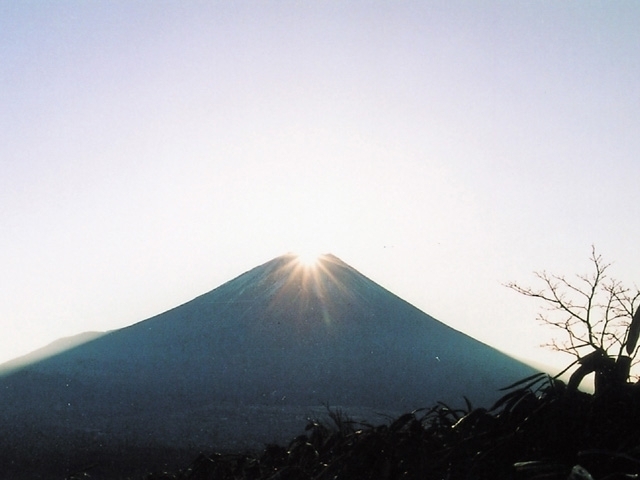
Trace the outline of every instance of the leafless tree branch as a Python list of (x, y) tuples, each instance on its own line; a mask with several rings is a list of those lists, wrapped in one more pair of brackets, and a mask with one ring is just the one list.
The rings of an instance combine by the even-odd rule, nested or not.
[(554, 327), (564, 333), (564, 340), (553, 339), (543, 346), (572, 355), (578, 363), (591, 352), (600, 352), (611, 359), (611, 350), (615, 351), (614, 357), (620, 358), (624, 356), (626, 346), (633, 365), (640, 364), (635, 358), (640, 349), (633, 343), (627, 346), (631, 321), (640, 304), (640, 291), (636, 286), (632, 289), (626, 287), (619, 281), (608, 276), (608, 271), (612, 264), (604, 262), (593, 246), (589, 259), (592, 265), (591, 273), (577, 275), (572, 279), (559, 275), (551, 275), (544, 271), (533, 273), (541, 284), (540, 288), (525, 287), (515, 282), (507, 283), (507, 287), (522, 295), (542, 301), (545, 313), (538, 314), (537, 319), (542, 324)]

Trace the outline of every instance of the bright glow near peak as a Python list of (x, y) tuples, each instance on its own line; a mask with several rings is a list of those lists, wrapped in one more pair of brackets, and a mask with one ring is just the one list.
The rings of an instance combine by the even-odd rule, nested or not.
[(299, 263), (306, 267), (312, 267), (316, 266), (320, 258), (321, 254), (313, 251), (307, 251), (303, 252), (296, 252), (297, 259)]

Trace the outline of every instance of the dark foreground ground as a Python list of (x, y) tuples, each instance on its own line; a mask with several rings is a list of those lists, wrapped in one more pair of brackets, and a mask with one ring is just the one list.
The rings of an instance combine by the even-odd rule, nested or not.
[[(18, 428), (0, 409), (0, 479), (22, 480), (49, 479), (63, 480), (71, 477), (98, 480), (144, 479), (151, 472), (177, 472), (183, 470), (202, 453), (220, 452), (229, 453), (259, 452), (268, 444), (287, 445), (291, 439), (305, 431), (305, 425), (313, 418), (331, 426), (328, 408), (322, 405), (292, 406), (216, 404), (196, 409), (187, 406), (182, 412), (173, 409), (146, 411), (110, 423), (107, 418), (94, 418), (84, 424), (76, 422), (73, 429), (59, 421), (37, 422), (35, 426), (21, 424)], [(356, 419), (366, 418), (377, 424), (386, 422), (402, 413), (389, 411), (382, 415), (370, 408), (343, 406), (343, 410)]]
[(270, 445), (257, 455), (203, 454), (185, 470), (164, 477), (157, 475), (147, 478), (210, 479), (332, 480), (337, 479), (533, 479), (609, 480), (640, 478), (640, 397), (633, 386), (597, 397), (579, 392), (569, 392), (563, 384), (540, 374), (513, 385), (491, 410), (469, 408), (454, 410), (442, 404), (423, 410), (405, 414), (382, 426), (355, 425), (340, 411), (332, 411), (333, 426), (310, 422), (305, 433), (284, 446)]
[[(187, 459), (190, 450), (154, 451), (125, 449), (115, 456), (111, 465), (88, 465), (83, 471), (67, 472), (67, 479), (109, 478), (214, 480), (265, 479), (275, 480), (396, 479), (401, 480), (434, 479), (619, 480), (640, 479), (640, 395), (634, 386), (596, 396), (568, 391), (562, 383), (539, 374), (510, 387), (492, 409), (474, 409), (472, 405), (455, 410), (443, 404), (398, 416), (381, 425), (366, 425), (350, 420), (344, 411), (328, 410), (329, 421), (309, 421), (306, 429), (288, 443), (272, 444), (250, 453), (208, 452)], [(39, 478), (65, 478), (53, 476), (43, 476)]]

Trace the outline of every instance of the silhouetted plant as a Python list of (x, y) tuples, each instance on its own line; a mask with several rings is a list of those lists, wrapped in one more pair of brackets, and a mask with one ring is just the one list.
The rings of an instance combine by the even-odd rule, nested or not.
[(340, 410), (329, 410), (331, 423), (310, 419), (304, 434), (293, 439), (286, 447), (269, 445), (258, 455), (202, 455), (183, 473), (168, 478), (196, 480), (419, 480), (515, 479), (520, 480), (604, 480), (637, 478), (640, 471), (640, 402), (635, 392), (627, 391), (621, 396), (597, 396), (568, 389), (564, 383), (544, 373), (538, 373), (505, 387), (503, 396), (489, 408), (476, 408), (468, 401), (464, 409), (454, 409), (443, 403), (404, 414), (380, 426), (359, 424), (350, 419)]

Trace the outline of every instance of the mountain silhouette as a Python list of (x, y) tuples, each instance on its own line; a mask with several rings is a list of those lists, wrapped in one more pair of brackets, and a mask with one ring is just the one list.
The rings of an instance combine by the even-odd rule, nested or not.
[(393, 414), (433, 405), (437, 401), (460, 406), (466, 397), (476, 405), (487, 406), (499, 396), (498, 389), (535, 372), (530, 367), (438, 321), (393, 294), (332, 255), (322, 255), (314, 266), (303, 265), (294, 254), (288, 254), (274, 259), (178, 307), (134, 325), (97, 336), (90, 341), (18, 369), (0, 378), (0, 426), (5, 435), (0, 448), (0, 465), (16, 473), (28, 464), (33, 453), (62, 469), (82, 468), (82, 462), (102, 465), (115, 452), (123, 458), (135, 451), (157, 452), (185, 447), (185, 456), (197, 450), (247, 448), (274, 441), (283, 441), (303, 431), (307, 417), (321, 413), (324, 405), (338, 407), (359, 418), (374, 421), (375, 412)]

